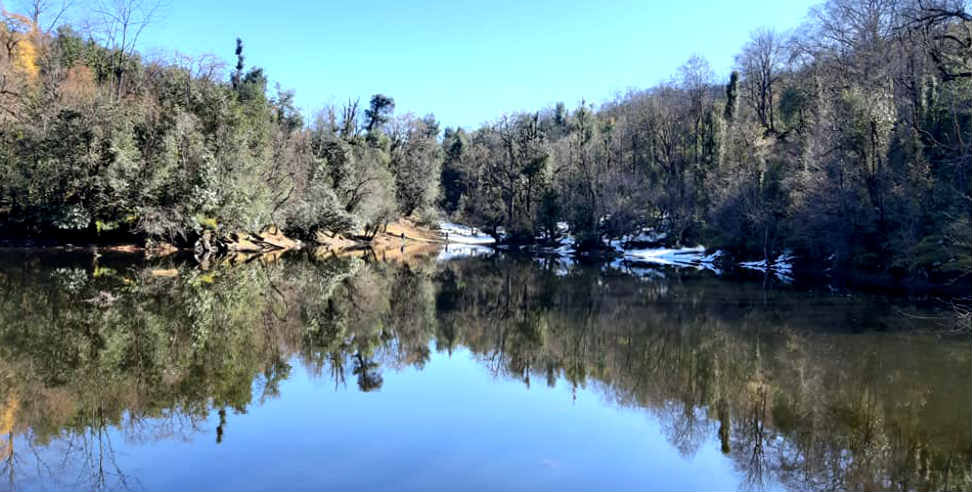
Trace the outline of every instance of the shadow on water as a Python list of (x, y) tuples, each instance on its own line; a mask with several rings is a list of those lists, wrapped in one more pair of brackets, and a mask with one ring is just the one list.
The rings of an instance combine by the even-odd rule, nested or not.
[[(570, 389), (593, 388), (616, 406), (644, 411), (661, 421), (665, 440), (683, 456), (692, 456), (712, 438), (742, 477), (741, 489), (759, 489), (776, 483), (794, 489), (969, 490), (972, 486), (970, 350), (966, 341), (912, 333), (928, 320), (900, 317), (886, 298), (765, 290), (757, 283), (727, 282), (702, 274), (669, 270), (640, 278), (591, 266), (562, 271), (552, 264), (506, 257), (435, 262), (432, 257), (393, 264), (370, 258), (319, 258), (300, 252), (202, 270), (176, 259), (133, 261), (126, 257), (57, 256), (21, 251), (0, 259), (0, 466), (5, 488), (138, 489), (140, 478), (117, 461), (112, 435), (147, 444), (210, 438), (221, 443), (232, 416), (288, 395), (280, 389), (298, 364), (318, 378), (365, 392), (381, 391), (387, 371), (429, 365), (433, 353), (466, 349), (491, 374), (529, 386), (566, 384)], [(215, 432), (203, 424), (213, 414), (219, 417)]]

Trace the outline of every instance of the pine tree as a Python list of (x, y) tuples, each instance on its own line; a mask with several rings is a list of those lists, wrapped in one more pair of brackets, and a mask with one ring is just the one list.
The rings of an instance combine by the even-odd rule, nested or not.
[(237, 62), (234, 73), (231, 76), (231, 82), (234, 90), (238, 90), (242, 80), (242, 75), (244, 66), (243, 45), (241, 38), (236, 38), (236, 45), (235, 54), (237, 58)]
[(730, 76), (730, 80), (726, 86), (726, 94), (727, 100), (726, 102), (724, 116), (727, 122), (732, 122), (735, 116), (738, 93), (738, 83), (739, 75), (737, 71), (733, 71)]

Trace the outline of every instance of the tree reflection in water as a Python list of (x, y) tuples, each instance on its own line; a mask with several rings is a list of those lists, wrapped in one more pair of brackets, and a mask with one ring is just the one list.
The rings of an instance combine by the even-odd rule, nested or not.
[[(459, 346), (467, 348), (490, 373), (525, 383), (593, 388), (618, 406), (643, 409), (662, 421), (665, 438), (686, 457), (713, 439), (740, 471), (745, 489), (760, 489), (773, 482), (795, 489), (970, 489), (970, 354), (966, 343), (901, 332), (921, 320), (896, 318), (884, 300), (762, 290), (762, 286), (673, 271), (642, 279), (598, 268), (578, 268), (561, 277), (556, 265), (502, 257), (440, 263), (419, 259), (401, 264), (293, 253), (277, 259), (211, 265), (206, 271), (171, 259), (149, 264), (103, 257), (93, 265), (89, 258), (10, 254), (0, 268), (0, 448), (3, 474), (11, 490), (37, 484), (100, 490), (138, 488), (140, 484), (117, 465), (108, 428), (116, 428), (129, 441), (192, 440), (212, 412), (219, 414), (215, 442), (230, 438), (233, 414), (282, 396), (279, 384), (290, 376), (295, 363), (342, 388), (350, 375), (361, 392), (382, 389), (383, 371), (426, 366), (433, 350), (451, 353)], [(173, 268), (177, 276), (156, 275)]]

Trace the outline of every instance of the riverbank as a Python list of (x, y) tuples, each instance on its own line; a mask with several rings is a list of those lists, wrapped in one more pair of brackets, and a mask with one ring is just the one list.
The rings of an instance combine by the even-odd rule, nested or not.
[(194, 261), (204, 270), (217, 265), (236, 265), (253, 261), (275, 261), (289, 251), (305, 250), (314, 257), (323, 258), (332, 256), (369, 258), (398, 263), (407, 263), (420, 259), (435, 257), (445, 242), (441, 233), (437, 230), (417, 223), (409, 219), (400, 219), (390, 223), (372, 238), (351, 234), (331, 234), (320, 232), (309, 242), (288, 237), (275, 227), (271, 226), (258, 233), (248, 232), (236, 232), (225, 234), (206, 231), (196, 240), (180, 247), (167, 242), (151, 241), (129, 235), (107, 234), (93, 239), (82, 234), (48, 237), (20, 237), (0, 239), (0, 251), (6, 250), (12, 252), (35, 251), (44, 254), (91, 255), (96, 259), (103, 256), (127, 255), (143, 256), (148, 259), (182, 255), (189, 261)]
[[(888, 295), (937, 297), (947, 300), (967, 300), (972, 292), (972, 277), (934, 277), (909, 274), (899, 271), (876, 271), (853, 267), (839, 261), (833, 256), (821, 259), (801, 257), (788, 250), (767, 259), (739, 257), (724, 250), (708, 248), (702, 245), (682, 246), (667, 244), (665, 234), (647, 231), (604, 242), (603, 247), (594, 249), (579, 249), (573, 237), (565, 229), (559, 241), (548, 244), (516, 244), (501, 242), (481, 245), (509, 253), (556, 259), (558, 263), (568, 267), (579, 262), (601, 264), (624, 271), (655, 275), (664, 268), (683, 268), (708, 271), (719, 277), (756, 279), (801, 288), (823, 288), (836, 291), (856, 291)], [(467, 251), (470, 256), (482, 256), (481, 247)], [(449, 254), (450, 259), (462, 255), (462, 249)], [(460, 230), (463, 226), (451, 225), (452, 230)]]
[(203, 234), (193, 247), (151, 241), (133, 242), (122, 236), (105, 235), (97, 242), (72, 242), (59, 238), (0, 239), (0, 249), (30, 249), (79, 253), (89, 252), (97, 256), (108, 254), (137, 254), (150, 258), (181, 254), (194, 258), (204, 270), (214, 264), (240, 264), (261, 258), (273, 261), (286, 251), (306, 249), (315, 257), (344, 256), (407, 264), (419, 259), (435, 258), (440, 261), (472, 256), (482, 256), (499, 252), (543, 258), (555, 258), (561, 267), (558, 271), (565, 275), (577, 263), (596, 264), (641, 276), (656, 276), (667, 268), (703, 270), (723, 278), (756, 279), (799, 288), (822, 288), (835, 291), (854, 291), (901, 296), (921, 296), (943, 298), (944, 302), (967, 299), (972, 291), (972, 279), (967, 277), (947, 281), (841, 267), (833, 259), (814, 261), (787, 253), (779, 255), (770, 261), (735, 258), (725, 251), (708, 249), (703, 246), (685, 247), (666, 247), (663, 235), (644, 233), (607, 242), (604, 248), (593, 251), (578, 251), (571, 236), (567, 233), (555, 244), (518, 245), (502, 243), (474, 228), (450, 222), (442, 222), (435, 228), (407, 219), (400, 219), (389, 224), (370, 239), (351, 234), (328, 234), (319, 232), (311, 242), (291, 239), (274, 227), (268, 227), (259, 233)]

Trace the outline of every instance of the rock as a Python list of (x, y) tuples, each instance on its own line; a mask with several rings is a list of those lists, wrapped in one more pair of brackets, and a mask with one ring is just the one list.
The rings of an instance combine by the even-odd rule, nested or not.
[(287, 237), (275, 226), (270, 226), (258, 235), (261, 241), (277, 249), (292, 249), (301, 247), (301, 243)]
[(340, 234), (329, 235), (321, 231), (318, 231), (315, 236), (314, 241), (317, 245), (325, 247), (329, 249), (340, 251), (346, 249), (360, 247), (364, 246), (364, 243), (346, 238)]
[(103, 248), (106, 251), (118, 252), (123, 253), (137, 253), (140, 249), (139, 247), (133, 244), (125, 244), (119, 245), (107, 246)]
[(229, 251), (242, 252), (260, 252), (264, 250), (263, 246), (259, 245), (248, 237), (249, 236), (236, 233), (231, 234), (226, 242), (226, 247)]
[(160, 242), (152, 244), (147, 247), (145, 252), (146, 256), (150, 258), (166, 256), (174, 253), (178, 251), (178, 248), (171, 244), (166, 242)]
[(271, 226), (258, 234), (243, 232), (236, 232), (223, 236), (216, 237), (211, 231), (204, 231), (196, 243), (194, 248), (197, 259), (210, 253), (218, 255), (224, 255), (228, 253), (262, 253), (299, 248), (303, 246), (301, 242), (287, 237), (275, 226)]
[(332, 249), (326, 246), (318, 246), (313, 249), (311, 253), (314, 258), (319, 259), (323, 259), (337, 256), (335, 250)]

